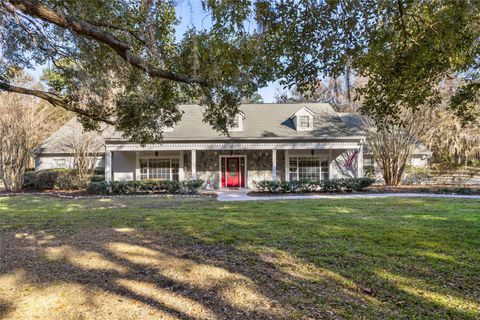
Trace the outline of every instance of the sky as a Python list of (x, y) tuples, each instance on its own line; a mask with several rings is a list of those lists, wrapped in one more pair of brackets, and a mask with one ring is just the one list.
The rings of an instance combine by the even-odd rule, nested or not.
[[(180, 39), (187, 29), (191, 27), (198, 29), (208, 28), (211, 24), (211, 18), (209, 14), (203, 10), (201, 0), (178, 0), (176, 8), (177, 16), (180, 22), (176, 31), (176, 38)], [(278, 83), (270, 83), (268, 86), (260, 89), (259, 93), (262, 97), (265, 103), (275, 102), (275, 94), (282, 89)], [(38, 79), (41, 75), (43, 69), (47, 66), (38, 66), (29, 72), (32, 75)]]

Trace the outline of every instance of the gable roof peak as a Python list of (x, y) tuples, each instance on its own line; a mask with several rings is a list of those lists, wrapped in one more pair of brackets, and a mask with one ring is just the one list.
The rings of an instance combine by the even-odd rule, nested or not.
[(300, 115), (306, 115), (315, 116), (315, 112), (312, 111), (312, 110), (305, 106), (303, 106), (303, 107), (296, 111), (290, 118), (293, 118)]

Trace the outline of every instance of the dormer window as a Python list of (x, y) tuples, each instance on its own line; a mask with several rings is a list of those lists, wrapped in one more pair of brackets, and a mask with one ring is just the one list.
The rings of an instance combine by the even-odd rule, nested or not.
[(240, 113), (236, 115), (231, 126), (228, 127), (228, 130), (231, 131), (243, 131), (243, 121), (244, 115), (241, 111)]
[(293, 120), (295, 127), (297, 131), (309, 131), (313, 130), (313, 120), (315, 113), (306, 107), (303, 107), (303, 108), (297, 111), (291, 118)]
[(310, 116), (299, 116), (299, 128), (303, 130), (306, 130), (310, 129), (311, 125), (310, 124)]

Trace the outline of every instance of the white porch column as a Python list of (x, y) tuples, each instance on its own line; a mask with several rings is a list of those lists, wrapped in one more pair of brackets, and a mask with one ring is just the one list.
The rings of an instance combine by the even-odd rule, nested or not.
[(184, 162), (184, 151), (180, 151), (179, 168), (179, 180), (181, 181), (185, 180)]
[(140, 173), (139, 156), (139, 152), (135, 152), (135, 175), (134, 180), (141, 180), (140, 177)]
[(362, 145), (359, 149), (359, 153), (357, 157), (357, 177), (361, 178), (361, 177), (365, 176), (363, 174), (363, 147)]
[(290, 181), (289, 168), (289, 150), (287, 149), (285, 149), (285, 181)]
[(328, 159), (329, 163), (329, 170), (328, 179), (331, 180), (332, 178), (332, 173), (333, 165), (332, 167), (333, 159), (332, 149), (329, 149)]
[(277, 180), (277, 164), (276, 149), (272, 149), (272, 180), (275, 181)]
[(110, 151), (106, 151), (105, 154), (105, 181), (108, 183), (112, 181), (112, 152)]
[(196, 166), (196, 150), (191, 150), (191, 158), (192, 176), (192, 180), (196, 180), (197, 179)]

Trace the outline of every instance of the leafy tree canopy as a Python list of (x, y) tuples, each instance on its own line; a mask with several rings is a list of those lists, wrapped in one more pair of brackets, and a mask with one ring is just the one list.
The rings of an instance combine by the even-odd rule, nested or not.
[[(469, 80), (452, 102), (466, 119), (470, 117), (478, 99), (479, 25), (479, 6), (477, 1), (448, 0), (430, 1), (361, 1), (291, 0), (275, 1), (257, 0), (243, 1), (225, 0), (221, 1), (207, 0), (201, 2), (212, 21), (211, 27), (200, 30), (189, 29), (180, 40), (175, 38), (175, 29), (179, 23), (175, 10), (175, 1), (119, 1), (1, 0), (0, 85), (3, 90), (34, 95), (78, 114), (87, 128), (94, 128), (102, 121), (114, 125), (127, 136), (144, 143), (160, 140), (162, 128), (172, 125), (182, 117), (177, 105), (185, 101), (196, 101), (204, 107), (204, 120), (225, 134), (242, 100), (248, 100), (258, 89), (271, 81), (280, 79), (285, 87), (307, 88), (321, 76), (338, 76), (350, 69), (368, 78), (368, 84), (362, 88), (364, 111), (379, 119), (389, 114), (394, 119), (401, 107), (413, 108), (435, 102), (437, 95), (436, 88), (443, 78), (461, 73)], [(41, 91), (17, 87), (10, 83), (10, 70), (30, 67), (47, 63), (54, 65), (46, 76), (51, 91)]]

